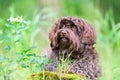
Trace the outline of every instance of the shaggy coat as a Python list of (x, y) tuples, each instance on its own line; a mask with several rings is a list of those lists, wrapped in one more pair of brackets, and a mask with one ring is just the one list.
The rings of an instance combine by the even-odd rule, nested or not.
[[(97, 52), (94, 46), (94, 45), (96, 42), (96, 34), (94, 29), (89, 23), (84, 20), (79, 18), (69, 17), (64, 17), (60, 19), (59, 19), (52, 28), (49, 34), (49, 38), (51, 43), (50, 42), (50, 47), (49, 47), (40, 54), (43, 55), (44, 55), (52, 59), (52, 64), (49, 66), (45, 66), (48, 68), (44, 68), (51, 71), (54, 71), (53, 66), (56, 67), (56, 57), (58, 57), (60, 58), (63, 53), (65, 57), (66, 59), (70, 53), (71, 53), (70, 57), (72, 61), (71, 63), (70, 72), (76, 73), (77, 74), (81, 74), (87, 77), (88, 80), (99, 80), (99, 79), (101, 75), (101, 70), (99, 62), (99, 57)], [(76, 63), (72, 64), (74, 61), (78, 61)]]

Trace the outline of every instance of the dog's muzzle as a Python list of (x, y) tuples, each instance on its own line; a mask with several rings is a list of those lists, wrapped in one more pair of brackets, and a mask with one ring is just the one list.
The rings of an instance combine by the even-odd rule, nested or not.
[(58, 43), (61, 48), (68, 48), (69, 44), (69, 34), (67, 30), (63, 29), (64, 30), (61, 30), (59, 34), (59, 38)]

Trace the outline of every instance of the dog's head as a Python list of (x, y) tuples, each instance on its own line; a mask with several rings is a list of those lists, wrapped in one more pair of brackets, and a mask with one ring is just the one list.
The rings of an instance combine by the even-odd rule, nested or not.
[(93, 45), (95, 43), (96, 39), (95, 31), (93, 27), (88, 23), (85, 20), (77, 18), (63, 17), (65, 18), (62, 18), (56, 22), (56, 23), (52, 28), (51, 32), (49, 34), (49, 38), (51, 42), (51, 47), (54, 49), (67, 49), (71, 51), (77, 51), (81, 49), (82, 45)]

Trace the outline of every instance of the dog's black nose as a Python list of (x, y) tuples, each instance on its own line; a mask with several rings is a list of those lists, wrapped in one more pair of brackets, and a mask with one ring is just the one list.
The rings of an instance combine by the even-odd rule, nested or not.
[(64, 30), (60, 33), (63, 35), (67, 34), (68, 33)]

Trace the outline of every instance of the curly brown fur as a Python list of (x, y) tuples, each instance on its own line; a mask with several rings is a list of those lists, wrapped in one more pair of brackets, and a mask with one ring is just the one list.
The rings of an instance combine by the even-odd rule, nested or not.
[[(96, 43), (96, 34), (94, 29), (89, 23), (84, 20), (79, 18), (69, 17), (64, 17), (60, 19), (59, 19), (52, 28), (49, 34), (49, 38), (51, 43), (50, 42), (50, 47), (49, 47), (44, 51), (46, 52), (42, 52), (42, 55), (46, 55), (48, 57), (52, 59), (52, 63), (51, 66), (55, 66), (55, 68), (57, 67), (56, 64), (56, 57), (60, 57), (64, 52), (65, 58), (71, 53), (72, 53), (70, 57), (72, 61), (71, 63), (70, 71), (74, 73), (81, 74), (82, 74), (88, 78), (88, 80), (99, 80), (99, 79), (101, 75), (101, 69), (99, 63), (99, 57), (97, 52), (93, 45)], [(50, 67), (47, 69), (53, 71), (55, 70)], [(77, 61), (76, 63), (72, 63), (72, 62)]]

